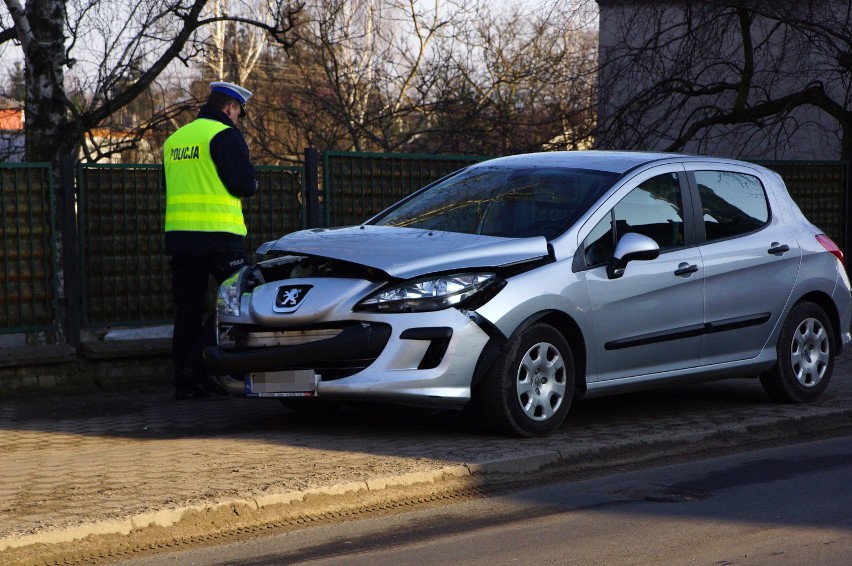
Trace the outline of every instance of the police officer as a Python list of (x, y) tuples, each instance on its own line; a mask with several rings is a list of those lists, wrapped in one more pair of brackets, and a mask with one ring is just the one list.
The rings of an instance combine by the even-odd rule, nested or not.
[(250, 160), (248, 148), (242, 134), (235, 125), (240, 117), (245, 117), (245, 105), (253, 94), (245, 88), (226, 82), (212, 82), (210, 95), (194, 121), (180, 128), (167, 139), (164, 146), (164, 165), (166, 196), (165, 231), (165, 251), (171, 256), (172, 282), (175, 313), (173, 351), (175, 398), (181, 400), (193, 399), (209, 395), (204, 386), (207, 377), (202, 358), (203, 347), (214, 339), (212, 326), (203, 324), (210, 275), (219, 283), (246, 263), (243, 239), (247, 232), (242, 212), (241, 198), (253, 196), (257, 187), (255, 169)]

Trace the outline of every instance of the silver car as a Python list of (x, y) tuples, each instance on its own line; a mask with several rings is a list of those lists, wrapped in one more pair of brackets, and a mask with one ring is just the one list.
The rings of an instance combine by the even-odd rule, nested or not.
[(573, 400), (690, 381), (742, 376), (758, 377), (770, 397), (787, 403), (817, 399), (829, 383), (836, 355), (851, 341), (852, 296), (840, 249), (800, 213), (779, 175), (762, 167), (734, 160), (671, 154), (584, 151), (543, 153), (498, 158), (471, 166), (428, 186), (359, 226), (298, 231), (259, 247), (263, 260), (236, 273), (219, 288), (216, 346), (205, 349), (206, 365), (227, 392), (242, 396), (279, 398), (294, 407), (324, 401), (380, 401), (441, 408), (461, 408), (472, 403), (498, 432), (525, 436), (544, 435), (560, 426)]

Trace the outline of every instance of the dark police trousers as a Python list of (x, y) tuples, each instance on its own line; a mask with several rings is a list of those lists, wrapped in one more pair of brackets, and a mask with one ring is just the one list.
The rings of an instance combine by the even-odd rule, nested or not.
[(204, 255), (174, 255), (171, 260), (173, 297), (175, 312), (174, 332), (172, 342), (174, 370), (174, 382), (176, 389), (191, 388), (205, 382), (206, 372), (203, 362), (203, 347), (215, 344), (215, 329), (212, 315), (204, 322), (205, 310), (208, 304), (209, 277), (212, 275), (218, 285), (230, 275), (246, 264), (245, 254), (242, 250)]

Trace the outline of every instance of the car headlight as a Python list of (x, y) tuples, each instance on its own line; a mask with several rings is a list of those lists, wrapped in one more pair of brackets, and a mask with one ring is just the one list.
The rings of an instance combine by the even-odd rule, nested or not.
[(460, 305), (467, 302), (487, 289), (496, 287), (498, 279), (494, 273), (462, 273), (418, 279), (385, 289), (372, 295), (358, 304), (356, 310), (376, 312), (387, 312), (396, 313), (434, 311)]
[(242, 268), (223, 281), (218, 290), (217, 299), (217, 311), (222, 314), (233, 316), (240, 316), (240, 301), (241, 297), (240, 284), (241, 277), (246, 268)]

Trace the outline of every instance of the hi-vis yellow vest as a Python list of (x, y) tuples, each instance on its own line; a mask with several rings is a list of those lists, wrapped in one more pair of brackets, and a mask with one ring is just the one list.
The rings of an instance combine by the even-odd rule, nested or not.
[(229, 127), (215, 120), (200, 118), (180, 128), (167, 139), (164, 146), (164, 162), (167, 191), (165, 222), (165, 231), (227, 232), (245, 236), (247, 231), (242, 211), (241, 200), (229, 193), (220, 179), (210, 155), (210, 141), (216, 134)]

